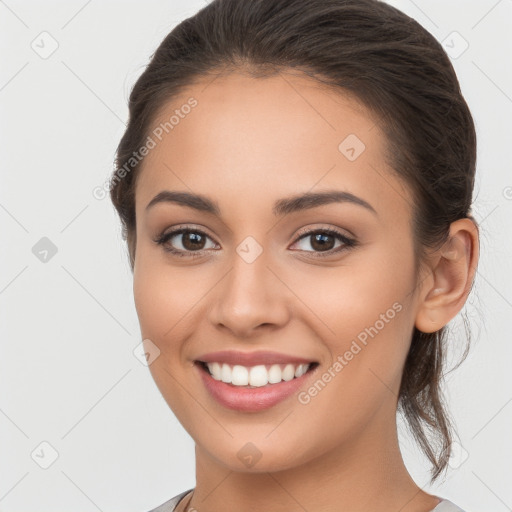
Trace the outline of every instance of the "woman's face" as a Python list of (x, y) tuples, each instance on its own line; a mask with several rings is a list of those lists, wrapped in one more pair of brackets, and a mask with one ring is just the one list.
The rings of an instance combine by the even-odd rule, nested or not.
[[(398, 390), (418, 307), (411, 221), (412, 203), (408, 189), (392, 175), (384, 160), (384, 136), (358, 101), (327, 91), (308, 78), (285, 74), (260, 80), (237, 73), (195, 84), (166, 106), (155, 123), (136, 193), (137, 240), (134, 273), (134, 296), (142, 334), (149, 355), (150, 371), (163, 396), (201, 452), (235, 471), (268, 471), (293, 467), (324, 454), (351, 454), (364, 439), (367, 449), (375, 449), (393, 434)], [(282, 370), (293, 358), (318, 363), (298, 380), (245, 388), (213, 379), (198, 362), (206, 353), (235, 350), (247, 354), (265, 351), (281, 354), (236, 369), (237, 379), (248, 375), (252, 366), (280, 364)], [(188, 206), (184, 194), (148, 204), (163, 191), (187, 193)], [(163, 245), (154, 240), (182, 227), (190, 231), (167, 236)], [(269, 377), (258, 369), (251, 376)], [(246, 396), (263, 392), (261, 399)], [(271, 393), (276, 393), (280, 399), (273, 403)]]

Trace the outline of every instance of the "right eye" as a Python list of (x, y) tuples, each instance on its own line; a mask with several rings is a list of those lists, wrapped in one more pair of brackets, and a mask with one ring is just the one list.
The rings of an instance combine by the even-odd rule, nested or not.
[[(191, 228), (179, 228), (160, 235), (154, 240), (157, 244), (162, 246), (164, 250), (180, 257), (191, 257), (202, 256), (204, 250), (215, 248), (215, 242), (213, 247), (204, 247), (208, 240), (212, 240), (207, 234), (200, 230)], [(174, 238), (177, 242), (170, 243)], [(176, 245), (182, 245), (176, 249)]]

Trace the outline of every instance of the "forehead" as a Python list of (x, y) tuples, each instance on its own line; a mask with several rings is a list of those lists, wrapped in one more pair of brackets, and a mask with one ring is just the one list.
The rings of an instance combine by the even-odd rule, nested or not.
[(204, 79), (190, 86), (161, 109), (152, 127), (155, 146), (144, 159), (136, 190), (137, 209), (141, 209), (160, 191), (166, 189), (187, 190), (212, 196), (221, 204), (228, 196), (232, 207), (235, 193), (240, 207), (259, 209), (283, 196), (323, 188), (347, 190), (369, 201), (377, 209), (388, 209), (394, 215), (408, 213), (408, 190), (390, 172), (384, 159), (386, 140), (374, 118), (364, 106), (351, 95), (335, 91), (307, 77), (283, 73), (265, 78), (255, 78), (242, 73), (233, 73), (226, 76)]

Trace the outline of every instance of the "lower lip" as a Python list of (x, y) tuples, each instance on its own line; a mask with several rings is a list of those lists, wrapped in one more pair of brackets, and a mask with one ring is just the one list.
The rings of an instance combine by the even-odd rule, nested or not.
[(202, 367), (200, 363), (195, 363), (200, 373), (203, 383), (214, 399), (222, 405), (230, 409), (246, 412), (258, 412), (272, 407), (294, 394), (315, 371), (316, 367), (308, 371), (303, 375), (288, 381), (282, 381), (279, 383), (253, 388), (246, 388), (225, 383), (217, 380), (212, 377), (207, 370)]

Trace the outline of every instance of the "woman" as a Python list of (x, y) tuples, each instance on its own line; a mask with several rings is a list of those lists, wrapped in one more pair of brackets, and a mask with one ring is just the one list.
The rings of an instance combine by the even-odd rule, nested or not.
[(130, 119), (117, 151), (116, 168), (111, 181), (111, 198), (121, 218), (134, 278), (134, 297), (151, 374), (168, 404), (196, 444), (196, 485), (153, 511), (321, 511), (438, 512), (462, 510), (451, 502), (423, 491), (408, 474), (399, 450), (396, 417), (400, 410), (432, 465), (432, 481), (444, 473), (449, 459), (453, 431), (440, 392), (446, 325), (461, 310), (472, 287), (479, 254), (478, 227), (470, 211), (475, 172), (476, 142), (474, 124), (451, 64), (439, 43), (415, 21), (387, 4), (374, 0), (215, 0), (181, 24), (164, 39), (130, 94)]

